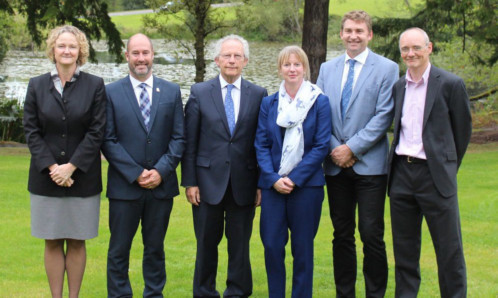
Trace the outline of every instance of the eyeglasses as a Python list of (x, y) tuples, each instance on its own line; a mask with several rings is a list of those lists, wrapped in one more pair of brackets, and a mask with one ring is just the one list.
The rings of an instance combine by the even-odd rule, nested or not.
[(399, 50), (403, 53), (409, 53), (411, 49), (412, 52), (419, 52), (428, 46), (414, 46), (412, 47), (403, 47)]
[(239, 61), (243, 59), (244, 59), (245, 56), (244, 55), (236, 54), (224, 54), (220, 55), (221, 58), (225, 60), (229, 60), (230, 59), (233, 57), (235, 60)]

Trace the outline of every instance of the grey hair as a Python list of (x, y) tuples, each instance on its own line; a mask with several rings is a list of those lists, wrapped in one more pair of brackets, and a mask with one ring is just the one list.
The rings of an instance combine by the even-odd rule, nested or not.
[(232, 34), (230, 34), (218, 40), (215, 45), (215, 58), (219, 56), (221, 52), (221, 48), (223, 43), (226, 41), (230, 40), (234, 40), (238, 41), (242, 44), (245, 58), (249, 59), (249, 45), (247, 41), (242, 37), (238, 35)]
[(399, 44), (401, 40), (401, 39), (406, 32), (411, 31), (417, 31), (423, 35), (425, 42), (426, 47), (428, 44), (429, 46), (430, 40), (428, 34), (422, 29), (418, 27), (412, 27), (407, 29), (401, 33), (399, 39)]

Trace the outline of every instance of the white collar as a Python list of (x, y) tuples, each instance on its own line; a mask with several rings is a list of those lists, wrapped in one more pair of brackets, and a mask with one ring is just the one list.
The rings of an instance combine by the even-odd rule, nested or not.
[[(223, 78), (221, 74), (219, 76), (220, 84), (222, 89), (226, 87), (226, 86), (230, 84)], [(241, 90), (241, 76), (239, 76), (239, 78), (231, 85), (234, 85), (237, 89)]]
[(134, 89), (138, 87), (137, 86), (141, 84), (141, 83), (145, 83), (147, 86), (152, 88), (153, 86), (153, 76), (151, 75), (148, 79), (143, 82), (138, 80), (132, 76), (130, 74), (129, 76), (130, 80)]
[(361, 63), (363, 66), (365, 63), (369, 53), (369, 49), (367, 47), (365, 50), (353, 58), (350, 57), (347, 53), (346, 51), (345, 56), (345, 63), (349, 63), (347, 62), (351, 59), (357, 60), (356, 61)]

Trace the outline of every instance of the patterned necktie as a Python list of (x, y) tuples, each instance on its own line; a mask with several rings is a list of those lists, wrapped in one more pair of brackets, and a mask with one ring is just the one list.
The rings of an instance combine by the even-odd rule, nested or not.
[(142, 88), (142, 90), (140, 94), (140, 108), (142, 115), (144, 119), (144, 123), (148, 131), (149, 129), (150, 114), (151, 108), (151, 103), (149, 97), (149, 95), (146, 89), (147, 84), (143, 83), (142, 83), (138, 86)]
[(354, 67), (356, 60), (350, 58), (349, 63), (349, 69), (347, 79), (342, 92), (341, 101), (341, 115), (343, 121), (345, 116), (345, 115), (350, 99), (352, 93), (354, 78)]
[(234, 130), (235, 124), (234, 102), (233, 101), (231, 92), (234, 86), (235, 85), (229, 84), (227, 86), (227, 92), (225, 97), (225, 101), (224, 105), (228, 124), (231, 135), (232, 135)]

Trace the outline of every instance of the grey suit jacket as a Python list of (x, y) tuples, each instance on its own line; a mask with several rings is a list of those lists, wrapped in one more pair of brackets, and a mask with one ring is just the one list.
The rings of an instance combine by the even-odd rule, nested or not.
[[(457, 191), (456, 175), (470, 140), (472, 128), (469, 100), (463, 80), (455, 75), (438, 68), (432, 65), (429, 75), (423, 122), (422, 138), (424, 150), (426, 154), (429, 169), (436, 188), (442, 196), (447, 197), (454, 195)], [(393, 96), (395, 103), (394, 134), (389, 157), (389, 173), (392, 171), (392, 163), (395, 149), (399, 142), (401, 124), (402, 110), (404, 101), (406, 80), (404, 75), (395, 85), (393, 89)], [(391, 180), (389, 175), (389, 187)]]
[[(342, 55), (322, 64), (320, 70), (317, 84), (329, 98), (332, 112), (332, 135), (330, 143), (330, 151), (342, 144), (347, 144), (358, 159), (353, 168), (358, 175), (376, 175), (387, 174), (388, 139), (386, 133), (392, 122), (393, 112), (393, 103), (391, 97), (392, 87), (400, 75), (397, 64), (388, 59), (369, 51), (366, 61), (355, 84), (343, 122), (341, 116), (341, 85), (345, 58), (345, 54)], [(324, 163), (325, 174), (334, 176), (340, 172), (341, 168), (335, 165), (328, 156)]]
[[(151, 191), (154, 196), (159, 199), (166, 199), (171, 198), (179, 194), (176, 170), (185, 147), (183, 109), (179, 85), (154, 77), (151, 112), (149, 125), (151, 129), (147, 131), (129, 76), (106, 86), (107, 100), (107, 119), (104, 144), (101, 149), (109, 163), (107, 190), (107, 197), (114, 199), (137, 199), (146, 191)], [(162, 183), (153, 190), (148, 190), (139, 186), (136, 180), (144, 169), (156, 169), (161, 175)]]
[(243, 79), (241, 85), (240, 108), (236, 125), (232, 137), (230, 134), (225, 112), (220, 83), (218, 76), (208, 81), (195, 84), (191, 87), (191, 93), (185, 108), (186, 149), (182, 162), (182, 186), (199, 186), (201, 200), (210, 204), (217, 204), (222, 200), (230, 180), (235, 202), (241, 206), (254, 204), (256, 194), (258, 171), (254, 144), (261, 101), (267, 94), (266, 90)]

